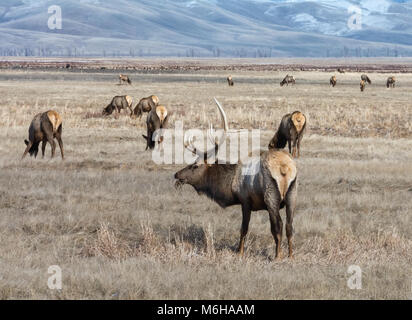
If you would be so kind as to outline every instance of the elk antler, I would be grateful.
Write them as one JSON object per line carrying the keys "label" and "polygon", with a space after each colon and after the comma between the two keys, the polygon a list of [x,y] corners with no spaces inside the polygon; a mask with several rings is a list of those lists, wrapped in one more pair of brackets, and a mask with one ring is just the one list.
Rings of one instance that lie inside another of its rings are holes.
{"label": "elk antler", "polygon": [[[215,145],[214,150],[215,154],[217,155],[219,147],[221,146],[226,139],[226,133],[228,132],[229,128],[226,115],[224,110],[220,103],[214,98],[221,116],[222,118],[222,123],[224,131],[222,135],[219,140],[215,135],[215,132],[211,123],[208,132],[208,137],[213,144]],[[185,134],[184,140],[184,144],[186,149],[187,149],[194,154],[197,154],[201,158],[202,158],[206,161],[213,154],[211,149],[205,152],[199,150],[195,147],[193,142],[194,138],[195,137],[191,136],[187,137]]]}

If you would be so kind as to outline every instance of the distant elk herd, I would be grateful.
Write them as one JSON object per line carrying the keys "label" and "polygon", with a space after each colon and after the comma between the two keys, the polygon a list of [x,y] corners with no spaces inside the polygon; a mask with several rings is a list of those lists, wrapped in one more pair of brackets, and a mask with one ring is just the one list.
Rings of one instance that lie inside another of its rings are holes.
{"label": "distant elk herd", "polygon": [[[174,177],[176,187],[180,187],[185,184],[191,185],[199,194],[203,194],[210,198],[224,208],[233,205],[240,205],[242,210],[242,221],[238,251],[243,256],[245,239],[247,234],[252,211],[268,210],[272,234],[276,245],[275,255],[278,259],[281,255],[281,248],[283,225],[279,210],[286,207],[286,232],[290,258],[293,253],[292,237],[294,232],[292,226],[297,196],[297,168],[294,159],[300,157],[300,146],[307,124],[307,118],[302,112],[297,111],[284,115],[280,122],[279,127],[270,141],[266,150],[261,152],[259,159],[240,164],[220,164],[217,159],[211,160],[210,154],[217,154],[229,131],[228,119],[222,105],[215,99],[216,104],[222,120],[223,134],[220,138],[213,138],[214,146],[213,150],[202,151],[193,146],[193,137],[185,137],[184,147],[198,157],[196,161],[176,173]],[[167,128],[170,113],[165,106],[161,105],[158,97],[153,95],[140,99],[133,110],[133,98],[127,95],[113,97],[109,104],[102,111],[102,116],[108,116],[115,112],[120,113],[122,109],[129,110],[131,119],[141,118],[143,114],[147,112],[146,123],[147,130],[146,135],[142,135],[146,143],[146,150],[155,148],[156,141],[159,147],[163,140],[162,135],[156,136],[158,129]],[[50,110],[34,117],[30,125],[28,140],[24,140],[26,146],[22,159],[28,154],[36,158],[41,141],[42,156],[44,157],[46,144],[51,144],[51,158],[55,155],[56,139],[59,145],[62,159],[64,159],[62,132],[63,120],[56,111]],[[373,83],[366,74],[361,74],[360,90],[364,91],[367,83],[369,85]],[[295,85],[296,81],[292,75],[287,75],[280,83],[280,86]],[[131,85],[131,80],[127,75],[119,74],[119,84],[127,83]],[[386,88],[395,88],[395,77],[391,76],[387,79]],[[330,86],[335,87],[337,83],[337,78],[334,74],[330,79]],[[229,87],[234,86],[234,81],[231,75],[226,78]],[[346,73],[343,69],[338,68],[338,73]],[[213,133],[210,129],[209,138],[213,137]],[[252,174],[243,174],[246,170]],[[288,145],[288,152],[283,150]]]}

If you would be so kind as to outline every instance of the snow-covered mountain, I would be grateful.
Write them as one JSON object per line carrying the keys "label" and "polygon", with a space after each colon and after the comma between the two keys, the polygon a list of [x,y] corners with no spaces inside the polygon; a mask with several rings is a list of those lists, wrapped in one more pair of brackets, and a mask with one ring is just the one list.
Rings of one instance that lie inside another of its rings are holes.
{"label": "snow-covered mountain", "polygon": [[[206,56],[359,56],[412,55],[412,1],[392,0],[327,0],[313,1],[291,0],[145,0],[0,0],[0,55],[115,55]],[[62,29],[49,29],[48,22],[53,13],[48,13],[49,6],[61,7]],[[349,28],[348,22],[353,14],[360,9],[361,29]]]}

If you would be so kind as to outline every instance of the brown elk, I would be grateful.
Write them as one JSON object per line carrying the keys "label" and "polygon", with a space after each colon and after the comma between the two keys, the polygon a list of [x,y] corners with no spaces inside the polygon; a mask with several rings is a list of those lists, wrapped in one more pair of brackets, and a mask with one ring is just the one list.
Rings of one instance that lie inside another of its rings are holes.
{"label": "brown elk", "polygon": [[63,143],[61,138],[62,132],[62,120],[59,114],[56,111],[50,110],[49,111],[42,113],[36,115],[33,119],[30,125],[29,130],[29,140],[24,140],[26,148],[23,154],[22,159],[29,153],[31,157],[32,156],[37,157],[39,144],[42,142],[42,156],[44,159],[45,148],[48,141],[51,146],[51,158],[53,158],[55,154],[55,150],[56,146],[54,139],[55,137],[57,139],[60,148],[62,159],[64,159]]}
{"label": "brown elk", "polygon": [[331,77],[330,80],[330,84],[332,87],[336,86],[337,82],[337,79],[335,75]]}
{"label": "brown elk", "polygon": [[219,102],[215,99],[222,118],[224,133],[220,139],[214,139],[215,147],[207,152],[202,152],[193,146],[193,139],[185,137],[185,147],[198,157],[196,162],[175,173],[176,182],[175,186],[179,187],[185,184],[189,184],[200,194],[204,194],[223,208],[235,205],[242,205],[242,221],[238,251],[243,257],[245,238],[248,232],[251,211],[267,210],[270,218],[271,230],[276,246],[276,258],[281,258],[281,248],[283,225],[279,210],[286,206],[286,232],[288,240],[289,258],[293,255],[292,241],[293,231],[292,225],[296,203],[297,193],[297,171],[295,163],[288,153],[280,150],[269,150],[262,153],[260,159],[256,159],[243,164],[220,164],[216,161],[210,161],[210,155],[217,154],[221,145],[225,141],[226,135],[229,129],[225,112]]}
{"label": "brown elk", "polygon": [[394,76],[389,77],[387,78],[387,82],[386,84],[387,88],[391,88],[389,87],[395,88],[395,84],[396,80]]}
{"label": "brown elk", "polygon": [[[147,130],[147,135],[142,135],[146,142],[146,150],[155,148],[156,137],[159,146],[163,141],[163,136],[157,130],[163,129],[167,128],[167,124],[169,118],[167,109],[164,106],[160,105],[155,107],[149,112],[146,120]],[[156,136],[159,135],[159,137]]]}
{"label": "brown elk", "polygon": [[345,74],[345,70],[341,68],[338,68],[337,70],[338,72],[343,74],[344,72]]}
{"label": "brown elk", "polygon": [[293,86],[295,84],[295,80],[294,76],[292,76],[286,75],[284,79],[280,82],[280,86],[282,86],[286,84],[288,86],[290,82]]}
{"label": "brown elk", "polygon": [[140,119],[144,111],[145,112],[149,112],[159,104],[159,98],[155,95],[151,95],[151,96],[144,98],[141,99],[136,106],[131,114],[131,117],[134,118],[139,117]]}
{"label": "brown elk", "polygon": [[130,79],[127,75],[120,74],[119,77],[119,84],[121,85],[123,83],[128,83],[130,86],[132,83]]}
{"label": "brown elk", "polygon": [[132,113],[132,104],[133,100],[131,96],[126,95],[124,96],[117,96],[113,97],[111,102],[103,109],[102,114],[106,116],[111,114],[113,113],[116,109],[119,114],[122,109],[126,109],[128,108]]}
{"label": "brown elk", "polygon": [[363,80],[363,81],[368,83],[369,84],[373,83],[372,82],[370,79],[366,74],[362,74],[361,76],[361,80]]}
{"label": "brown elk", "polygon": [[366,86],[366,82],[363,80],[361,80],[360,83],[360,91],[363,92]]}
{"label": "brown elk", "polygon": [[234,83],[231,75],[230,74],[227,78],[228,85],[230,86],[234,86]]}
{"label": "brown elk", "polygon": [[300,146],[306,127],[306,123],[307,123],[305,115],[299,111],[294,112],[286,115],[282,118],[281,122],[277,131],[271,140],[268,146],[269,149],[282,149],[288,144],[289,153],[291,153],[293,157],[300,157]]}

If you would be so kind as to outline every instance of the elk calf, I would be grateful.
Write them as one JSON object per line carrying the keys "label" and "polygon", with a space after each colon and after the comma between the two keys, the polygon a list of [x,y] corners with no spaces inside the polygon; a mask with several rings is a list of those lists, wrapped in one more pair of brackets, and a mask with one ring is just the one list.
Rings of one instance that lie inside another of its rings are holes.
{"label": "elk calf", "polygon": [[110,104],[105,107],[102,112],[102,115],[106,116],[112,114],[115,109],[118,113],[120,113],[121,109],[125,109],[126,111],[127,107],[132,113],[132,103],[133,99],[129,96],[125,95],[126,96],[115,96],[110,103]]}
{"label": "elk calf", "polygon": [[119,77],[119,84],[121,85],[123,83],[128,83],[130,86],[132,83],[130,79],[127,75],[120,74]]}
{"label": "elk calf", "polygon": [[288,86],[290,82],[293,86],[295,84],[295,80],[294,76],[292,76],[286,75],[284,79],[280,82],[280,86],[283,86],[285,84]]}
{"label": "elk calf", "polygon": [[44,158],[46,144],[48,141],[51,146],[51,158],[53,158],[55,154],[55,150],[56,146],[54,139],[55,137],[57,139],[60,148],[62,159],[64,159],[63,143],[61,138],[62,132],[62,120],[60,116],[56,111],[51,110],[46,112],[38,114],[34,117],[30,125],[29,130],[29,140],[23,140],[27,146],[23,154],[22,159],[29,153],[36,158],[38,153],[38,148],[41,141],[42,143],[42,157]]}
{"label": "elk calf", "polygon": [[149,112],[159,104],[159,98],[155,95],[151,95],[151,96],[144,98],[141,99],[136,106],[131,114],[131,117],[134,118],[139,117],[140,119],[144,111],[145,112]]}
{"label": "elk calf", "polygon": [[331,77],[330,80],[330,86],[334,87],[334,85],[335,87],[337,83],[337,79],[335,75]]}
{"label": "elk calf", "polygon": [[[144,150],[150,149],[154,149],[155,143],[157,137],[155,136],[156,130],[163,129],[167,127],[168,119],[168,113],[166,107],[159,105],[161,106],[154,107],[148,114],[146,122],[147,126],[147,135],[142,135],[146,142],[146,149]],[[157,140],[159,146],[163,142],[163,137],[161,133]]]}
{"label": "elk calf", "polygon": [[306,118],[304,114],[299,111],[294,112],[286,115],[282,118],[281,122],[277,131],[271,140],[268,146],[269,149],[282,149],[288,144],[289,153],[291,153],[293,157],[300,157],[300,144],[304,134],[306,126]]}
{"label": "elk calf", "polygon": [[227,78],[228,85],[230,86],[234,86],[234,83],[231,75],[230,74]]}
{"label": "elk calf", "polygon": [[[292,239],[293,235],[293,220],[297,196],[297,171],[295,163],[289,154],[280,150],[269,150],[262,153],[261,157],[244,164],[220,164],[216,161],[209,163],[210,155],[219,152],[219,146],[225,141],[226,133],[215,143],[215,147],[207,152],[202,152],[195,148],[191,139],[185,139],[185,147],[190,151],[198,156],[196,162],[182,169],[175,174],[176,181],[175,186],[180,187],[185,184],[189,184],[200,194],[204,194],[224,208],[235,205],[242,205],[242,220],[238,252],[243,256],[245,239],[247,234],[252,211],[267,210],[269,214],[272,235],[276,245],[275,258],[281,258],[281,246],[283,230],[283,223],[279,212],[281,208],[286,207],[286,233],[288,240],[289,258],[293,255]],[[225,113],[221,105],[216,101],[223,121],[224,133],[228,132],[228,126]]]}
{"label": "elk calf", "polygon": [[387,88],[391,88],[389,87],[395,88],[395,84],[396,80],[394,76],[389,77],[387,78],[387,82],[386,84]]}

